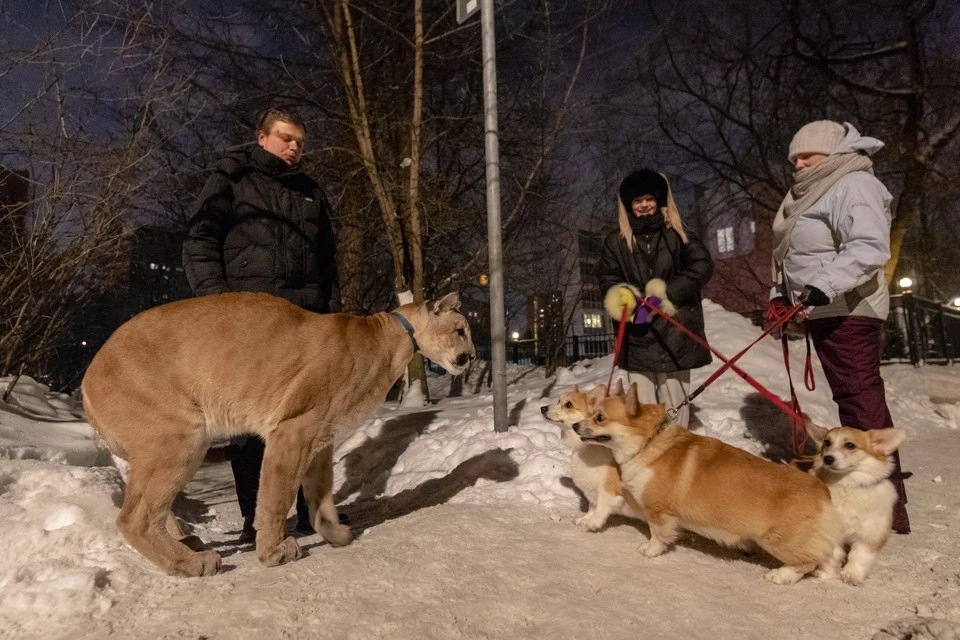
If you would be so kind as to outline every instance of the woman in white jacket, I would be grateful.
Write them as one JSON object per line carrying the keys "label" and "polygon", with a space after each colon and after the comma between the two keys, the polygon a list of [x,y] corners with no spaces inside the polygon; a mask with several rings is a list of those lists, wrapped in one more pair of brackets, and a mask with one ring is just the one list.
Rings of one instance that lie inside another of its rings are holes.
{"label": "woman in white jacket", "polygon": [[[776,279],[771,306],[793,305],[795,301],[804,302],[810,309],[808,326],[843,425],[866,430],[893,427],[880,374],[880,344],[882,327],[889,311],[889,293],[884,277],[884,267],[890,257],[891,194],[873,174],[870,156],[884,145],[878,139],[862,136],[851,124],[817,120],[802,127],[795,135],[789,147],[789,160],[796,168],[795,183],[781,205],[773,224],[773,253]],[[898,453],[894,453],[896,466],[891,478],[900,496],[895,506],[893,528],[898,534],[910,531],[903,480],[910,475],[902,473]]]}

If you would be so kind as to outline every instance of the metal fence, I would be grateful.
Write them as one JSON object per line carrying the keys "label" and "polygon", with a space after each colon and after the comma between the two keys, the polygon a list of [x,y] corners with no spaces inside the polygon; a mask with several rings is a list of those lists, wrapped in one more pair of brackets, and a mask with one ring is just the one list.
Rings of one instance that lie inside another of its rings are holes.
{"label": "metal fence", "polygon": [[[949,364],[960,359],[960,309],[916,296],[910,293],[891,295],[891,307],[885,328],[882,349],[882,362],[908,362],[917,365],[928,362]],[[579,360],[604,356],[612,352],[615,341],[615,333],[567,337],[560,346],[545,341],[523,340],[509,341],[506,346],[507,362],[524,365],[567,366]],[[490,344],[476,344],[477,354],[480,359],[490,360]]]}
{"label": "metal fence", "polygon": [[[525,365],[537,364],[542,365],[566,366],[582,359],[605,356],[612,352],[615,339],[615,335],[611,333],[586,336],[572,336],[565,339],[561,345],[543,340],[537,341],[530,339],[508,341],[506,347],[506,357],[508,362]],[[478,358],[489,360],[491,356],[489,344],[475,344]]]}
{"label": "metal fence", "polygon": [[910,362],[916,366],[926,362],[951,364],[954,360],[960,360],[960,309],[916,296],[910,292],[891,296],[891,307],[885,330],[882,358],[884,362]]}

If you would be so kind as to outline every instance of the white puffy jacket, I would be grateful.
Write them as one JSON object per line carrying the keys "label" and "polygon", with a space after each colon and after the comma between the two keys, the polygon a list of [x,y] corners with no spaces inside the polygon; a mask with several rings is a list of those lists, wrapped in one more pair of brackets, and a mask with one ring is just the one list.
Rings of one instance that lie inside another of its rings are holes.
{"label": "white puffy jacket", "polygon": [[810,318],[854,315],[885,319],[889,311],[889,294],[882,270],[890,257],[891,194],[877,178],[865,171],[857,171],[842,177],[815,203],[800,215],[791,233],[789,246],[779,273],[781,277],[772,293],[794,301],[805,285],[810,285],[824,292],[831,300],[829,305],[813,308]]}

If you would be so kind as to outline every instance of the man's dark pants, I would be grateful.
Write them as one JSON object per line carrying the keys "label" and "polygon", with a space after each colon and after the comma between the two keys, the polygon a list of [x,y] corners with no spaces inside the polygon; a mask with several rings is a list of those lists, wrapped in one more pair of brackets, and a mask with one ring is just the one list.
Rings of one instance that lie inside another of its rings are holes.
{"label": "man's dark pants", "polygon": [[[252,519],[255,514],[256,504],[260,475],[265,449],[265,444],[262,439],[256,436],[250,436],[231,460],[240,510],[245,520]],[[302,530],[310,521],[307,504],[301,487],[297,494],[297,502],[296,507],[298,519],[297,527]]]}

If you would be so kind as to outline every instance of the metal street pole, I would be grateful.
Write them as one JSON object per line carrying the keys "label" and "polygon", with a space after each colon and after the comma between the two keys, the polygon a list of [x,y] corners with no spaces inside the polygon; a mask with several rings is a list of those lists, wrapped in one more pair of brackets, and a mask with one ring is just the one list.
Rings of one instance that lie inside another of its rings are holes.
{"label": "metal street pole", "polygon": [[485,148],[486,166],[490,291],[491,336],[492,348],[492,377],[495,432],[507,432],[506,361],[506,339],[501,227],[501,212],[497,104],[497,89],[495,55],[494,12],[493,0],[480,0],[483,68]]}

